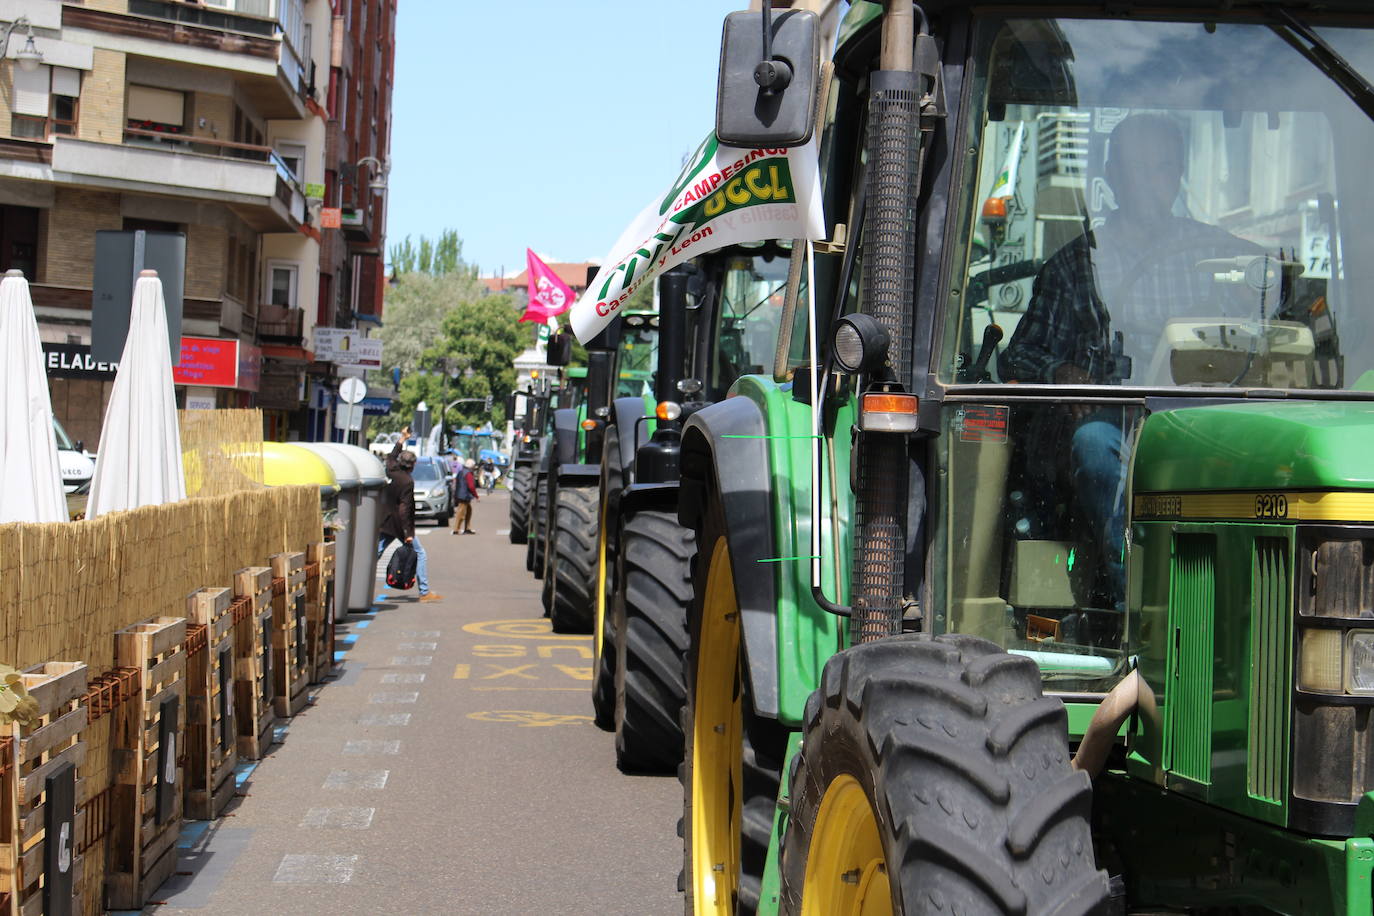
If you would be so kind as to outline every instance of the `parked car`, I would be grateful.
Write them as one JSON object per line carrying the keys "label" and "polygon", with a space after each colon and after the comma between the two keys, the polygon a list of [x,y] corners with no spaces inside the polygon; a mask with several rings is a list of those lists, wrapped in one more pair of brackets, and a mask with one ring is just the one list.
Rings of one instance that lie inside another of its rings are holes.
{"label": "parked car", "polygon": [[434,457],[423,457],[418,459],[412,473],[415,484],[415,508],[416,520],[434,519],[439,526],[447,527],[454,513],[454,509],[449,484],[451,476],[445,460]]}
{"label": "parked car", "polygon": [[95,466],[93,457],[84,451],[84,443],[74,442],[54,416],[53,424],[57,447],[59,464],[65,493],[71,493],[91,481]]}

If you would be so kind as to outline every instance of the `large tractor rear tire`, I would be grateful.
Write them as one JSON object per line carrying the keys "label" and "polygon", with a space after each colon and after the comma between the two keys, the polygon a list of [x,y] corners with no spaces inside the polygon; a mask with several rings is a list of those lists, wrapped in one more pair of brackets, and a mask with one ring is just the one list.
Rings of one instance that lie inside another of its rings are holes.
{"label": "large tractor rear tire", "polygon": [[1087,774],[1071,769],[1063,703],[1043,696],[1036,663],[1007,653],[988,640],[956,635],[931,637],[912,634],[860,645],[833,656],[825,666],[820,687],[807,701],[803,741],[790,784],[791,815],[780,856],[782,913],[869,913],[1078,916],[1104,912],[1109,891],[1107,875],[1095,867],[1090,825],[1091,783]]}
{"label": "large tractor rear tire", "polygon": [[691,562],[695,551],[694,532],[681,528],[675,513],[649,509],[635,514],[623,525],[613,615],[615,647],[615,722],[617,766],[624,772],[671,772],[683,759],[682,711],[685,695],[684,659],[688,643],[687,608],[692,596]]}
{"label": "large tractor rear tire", "polygon": [[613,504],[618,506],[619,496],[624,487],[625,476],[619,447],[617,426],[611,424],[606,431],[601,462],[599,523],[597,553],[597,587],[593,635],[594,657],[592,695],[595,725],[604,730],[613,730],[615,726],[615,634],[611,619],[611,602],[615,588],[619,520]]}
{"label": "large tractor rear tire", "polygon": [[509,514],[510,522],[509,539],[512,544],[525,544],[528,536],[529,513],[534,474],[529,466],[514,467],[509,483],[510,501]]}
{"label": "large tractor rear tire", "polygon": [[594,591],[596,585],[598,488],[594,486],[564,486],[557,489],[555,512],[548,545],[551,559],[546,586],[551,594],[549,612],[553,630],[559,633],[591,633],[593,629]]}
{"label": "large tractor rear tire", "polygon": [[688,914],[754,914],[758,907],[763,872],[772,828],[787,734],[777,721],[756,716],[747,687],[739,610],[719,497],[708,498],[700,537],[690,612],[684,712],[684,761],[680,771],[684,789],[684,863],[683,886]]}

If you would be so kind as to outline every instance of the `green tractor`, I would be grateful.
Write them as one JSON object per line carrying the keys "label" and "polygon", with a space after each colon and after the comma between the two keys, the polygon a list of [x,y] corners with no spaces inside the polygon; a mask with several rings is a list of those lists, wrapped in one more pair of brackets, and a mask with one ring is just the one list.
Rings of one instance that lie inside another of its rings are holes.
{"label": "green tractor", "polygon": [[551,387],[548,378],[536,375],[531,381],[530,387],[522,391],[513,391],[507,396],[506,409],[508,417],[521,416],[517,424],[517,434],[512,446],[512,458],[510,476],[507,485],[510,492],[509,513],[509,539],[512,544],[527,544],[541,444],[549,410]]}
{"label": "green tractor", "polygon": [[609,329],[587,344],[587,367],[567,369],[566,376],[576,391],[573,399],[554,412],[542,492],[546,494],[541,519],[548,547],[543,553],[543,607],[556,633],[591,633],[593,625],[594,591],[596,578],[597,496],[605,421],[610,399],[618,342]]}
{"label": "green tractor", "polygon": [[653,398],[648,402],[636,392],[616,400],[608,418],[602,469],[595,661],[592,692],[597,723],[614,730],[617,766],[628,772],[669,772],[682,761],[683,654],[687,645],[686,609],[690,599],[695,540],[677,518],[681,427],[693,413],[724,397],[731,383],[743,373],[764,371],[772,360],[788,266],[787,246],[771,242],[728,248],[672,269],[659,279],[658,366],[652,378]]}
{"label": "green tractor", "polygon": [[688,912],[1001,914],[1156,913],[1370,914],[1374,851],[1374,315],[1358,296],[1374,288],[1374,214],[1367,157],[1374,146],[1374,20],[1366,0],[1285,3],[1185,0],[1035,3],[887,2],[852,5],[818,87],[815,59],[769,60],[769,47],[807,47],[808,14],[731,14],[723,43],[719,142],[768,149],[802,142],[775,132],[776,112],[818,100],[826,240],[796,245],[773,374],[742,377],[725,400],[698,411],[682,429],[680,514],[698,544],[685,673],[684,880]]}

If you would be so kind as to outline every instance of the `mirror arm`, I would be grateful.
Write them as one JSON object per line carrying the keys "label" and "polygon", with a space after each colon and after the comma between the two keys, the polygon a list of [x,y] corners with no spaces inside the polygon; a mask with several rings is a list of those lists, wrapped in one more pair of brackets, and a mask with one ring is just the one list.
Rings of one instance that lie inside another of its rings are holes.
{"label": "mirror arm", "polygon": [[774,58],[772,52],[771,0],[763,0],[761,5],[762,39],[762,59],[754,71],[754,79],[766,95],[771,95],[786,89],[792,78],[792,69],[786,61]]}

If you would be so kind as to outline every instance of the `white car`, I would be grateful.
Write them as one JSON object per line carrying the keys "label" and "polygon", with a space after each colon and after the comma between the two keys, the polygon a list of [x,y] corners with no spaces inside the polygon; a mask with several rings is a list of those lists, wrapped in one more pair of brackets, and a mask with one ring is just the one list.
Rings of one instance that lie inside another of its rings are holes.
{"label": "white car", "polygon": [[89,482],[93,475],[95,465],[92,457],[85,452],[80,443],[74,443],[54,416],[53,424],[58,452],[59,465],[65,492],[71,493]]}

